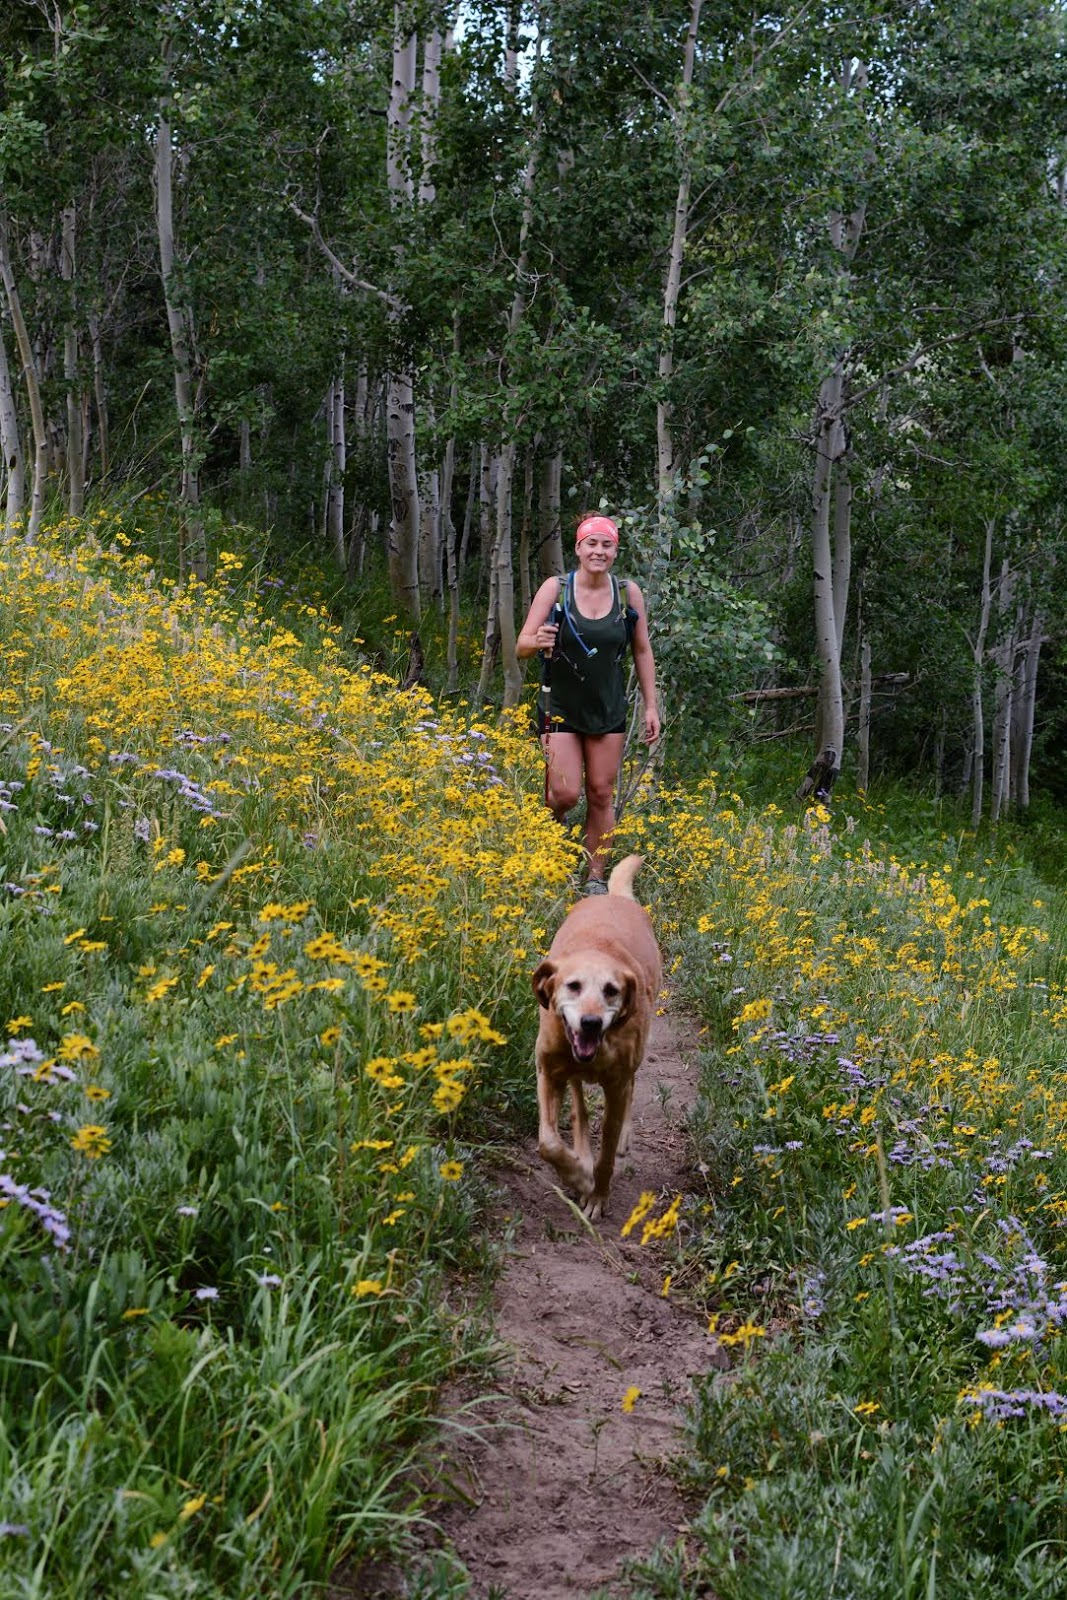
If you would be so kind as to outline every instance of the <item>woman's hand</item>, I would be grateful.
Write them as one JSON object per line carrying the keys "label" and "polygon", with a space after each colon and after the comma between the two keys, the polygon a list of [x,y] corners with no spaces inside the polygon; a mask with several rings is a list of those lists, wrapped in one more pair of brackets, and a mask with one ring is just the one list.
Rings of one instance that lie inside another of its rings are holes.
{"label": "woman's hand", "polygon": [[657,742],[661,733],[661,723],[659,714],[656,705],[645,706],[643,739],[645,743],[652,744]]}
{"label": "woman's hand", "polygon": [[554,651],[558,634],[558,626],[545,622],[538,627],[535,636],[537,650],[550,654]]}

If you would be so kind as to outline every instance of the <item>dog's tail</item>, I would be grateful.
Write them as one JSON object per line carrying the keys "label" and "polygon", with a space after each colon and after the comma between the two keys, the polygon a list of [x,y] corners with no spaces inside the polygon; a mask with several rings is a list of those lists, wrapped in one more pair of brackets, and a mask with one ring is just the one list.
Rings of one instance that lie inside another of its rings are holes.
{"label": "dog's tail", "polygon": [[608,894],[634,899],[632,883],[643,863],[643,856],[631,854],[618,863],[612,870],[608,880]]}

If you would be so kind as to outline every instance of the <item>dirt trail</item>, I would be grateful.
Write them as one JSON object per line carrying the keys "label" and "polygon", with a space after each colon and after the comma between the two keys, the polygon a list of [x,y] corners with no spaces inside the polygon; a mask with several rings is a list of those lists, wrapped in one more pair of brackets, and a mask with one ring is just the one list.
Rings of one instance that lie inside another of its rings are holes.
{"label": "dirt trail", "polygon": [[[696,1093],[696,1050],[685,1030],[666,1016],[657,1018],[637,1083],[632,1151],[617,1167],[608,1217],[591,1233],[552,1187],[554,1175],[532,1148],[517,1150],[499,1172],[500,1196],[492,1225],[513,1242],[495,1294],[495,1328],[511,1354],[487,1402],[470,1411],[459,1391],[446,1398],[455,1422],[470,1432],[446,1431],[436,1518],[442,1535],[471,1573],[470,1600],[571,1600],[598,1590],[623,1595],[617,1580],[623,1560],[648,1554],[660,1540],[678,1538],[688,1512],[663,1465],[679,1450],[679,1429],[692,1378],[726,1362],[702,1321],[661,1294],[665,1269],[658,1245],[640,1245],[640,1227],[625,1241],[619,1233],[643,1189],[658,1195],[657,1215],[689,1182],[691,1162],[683,1121]],[[629,1388],[642,1391],[630,1413],[621,1408]]]}

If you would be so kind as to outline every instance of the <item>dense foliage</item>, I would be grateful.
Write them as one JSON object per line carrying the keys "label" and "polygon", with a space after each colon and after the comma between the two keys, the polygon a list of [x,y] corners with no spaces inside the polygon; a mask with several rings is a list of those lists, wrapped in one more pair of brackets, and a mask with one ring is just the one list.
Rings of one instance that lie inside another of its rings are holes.
{"label": "dense foliage", "polygon": [[[664,640],[667,713],[676,747],[722,727],[725,694],[842,676],[846,744],[867,719],[862,660],[872,663],[873,764],[923,770],[939,786],[975,786],[975,810],[1027,805],[1029,768],[1055,783],[1062,732],[1064,356],[1063,13],[1058,0],[901,0],[761,9],[720,3],[485,0],[456,9],[440,0],[249,0],[142,7],[115,0],[49,8],[15,0],[0,20],[0,235],[6,275],[0,327],[11,371],[5,458],[22,462],[22,518],[40,514],[29,480],[79,514],[84,496],[125,485],[180,485],[182,559],[202,574],[219,507],[271,526],[265,542],[331,554],[358,589],[386,557],[398,607],[410,618],[455,584],[487,604],[485,689],[537,571],[560,562],[559,533],[586,504],[645,507],[644,534],[625,556],[649,586]],[[812,607],[823,558],[811,502],[823,470],[834,496],[834,641]],[[811,726],[811,699],[761,702],[756,731]],[[696,671],[701,639],[714,648],[710,673]]]}

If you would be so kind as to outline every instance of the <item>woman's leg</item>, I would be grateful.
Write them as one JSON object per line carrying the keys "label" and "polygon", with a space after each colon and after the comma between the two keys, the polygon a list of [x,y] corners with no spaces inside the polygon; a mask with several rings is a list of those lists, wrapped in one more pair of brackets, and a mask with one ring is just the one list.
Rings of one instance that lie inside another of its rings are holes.
{"label": "woman's leg", "polygon": [[588,877],[592,879],[603,879],[606,870],[607,852],[603,845],[604,837],[610,834],[614,826],[614,791],[623,754],[625,733],[613,733],[595,737],[586,736],[581,741],[584,758],[587,811],[585,841],[589,859]]}
{"label": "woman's leg", "polygon": [[546,802],[558,821],[563,822],[567,814],[578,801],[582,791],[583,759],[582,738],[576,734],[564,732],[541,735],[546,762]]}

